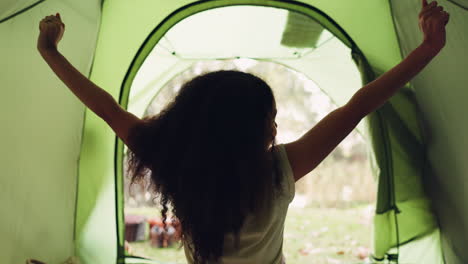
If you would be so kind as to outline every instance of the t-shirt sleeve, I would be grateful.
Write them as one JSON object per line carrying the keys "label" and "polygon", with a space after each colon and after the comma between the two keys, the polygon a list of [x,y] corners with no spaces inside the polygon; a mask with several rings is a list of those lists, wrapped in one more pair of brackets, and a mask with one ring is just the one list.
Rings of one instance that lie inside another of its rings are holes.
{"label": "t-shirt sleeve", "polygon": [[284,144],[280,144],[275,147],[277,147],[279,167],[281,171],[282,175],[282,182],[283,190],[286,196],[286,198],[289,204],[293,199],[295,194],[295,182],[292,170],[287,154]]}

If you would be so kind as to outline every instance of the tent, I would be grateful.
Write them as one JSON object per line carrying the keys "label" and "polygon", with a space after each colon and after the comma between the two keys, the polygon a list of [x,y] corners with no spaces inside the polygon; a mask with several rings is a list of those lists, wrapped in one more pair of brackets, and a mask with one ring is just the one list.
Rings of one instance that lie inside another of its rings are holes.
{"label": "tent", "polygon": [[[127,256],[124,250],[123,229],[122,159],[124,146],[107,125],[78,101],[51,71],[36,50],[38,23],[44,16],[60,12],[67,28],[59,49],[79,70],[114,96],[125,107],[141,117],[150,100],[167,81],[197,61],[207,59],[252,58],[277,62],[303,73],[315,81],[340,105],[362,84],[369,82],[401,61],[422,39],[417,26],[420,0],[393,1],[375,0],[340,1],[336,0],[171,0],[144,0],[136,1],[114,0],[1,0],[0,5],[0,77],[3,94],[0,98],[2,130],[0,205],[0,258],[3,263],[22,263],[27,258],[41,259],[51,264],[62,263],[71,256],[77,256],[81,263],[97,264],[112,263],[158,263]],[[468,209],[463,205],[467,198],[465,178],[468,173],[468,163],[464,159],[468,153],[468,123],[463,118],[467,93],[468,39],[468,0],[440,0],[451,16],[448,31],[447,46],[429,66],[386,104],[368,117],[366,130],[373,149],[375,173],[378,180],[378,193],[373,232],[373,257],[375,262],[424,263],[468,263],[468,252],[464,248],[468,241]],[[343,60],[338,63],[328,60],[327,53],[341,52]]]}

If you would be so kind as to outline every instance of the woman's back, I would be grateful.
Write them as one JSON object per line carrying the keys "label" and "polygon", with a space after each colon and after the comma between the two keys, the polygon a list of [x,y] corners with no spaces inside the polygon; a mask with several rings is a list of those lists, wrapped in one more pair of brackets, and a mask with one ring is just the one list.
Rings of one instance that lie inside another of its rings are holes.
{"label": "woman's back", "polygon": [[[278,209],[272,198],[284,192],[281,185],[282,180],[274,150],[276,131],[275,119],[276,113],[276,105],[272,89],[261,79],[251,74],[234,71],[219,71],[198,76],[183,85],[174,99],[157,115],[146,118],[132,130],[129,141],[131,152],[129,163],[129,170],[133,180],[144,179],[149,173],[153,190],[160,196],[163,219],[170,210],[181,223],[183,243],[190,246],[193,263],[204,263],[233,253],[225,253],[235,247],[225,244],[226,236],[239,234],[247,221],[252,228],[242,240],[242,245],[251,249],[254,243],[268,244],[267,235],[261,240],[248,238],[253,234],[269,233],[268,225],[261,223],[258,216],[248,216],[267,210],[261,217],[269,221],[277,214],[284,215],[272,227],[281,227],[272,239],[279,245],[276,251],[280,252],[282,228],[287,202],[282,213],[272,211],[266,208]],[[254,232],[255,225],[262,232]]]}
{"label": "woman's back", "polygon": [[[283,256],[282,252],[284,224],[289,204],[292,200],[294,196],[294,180],[292,172],[287,156],[284,145],[279,145],[275,147],[275,153],[281,173],[281,193],[274,197],[271,206],[261,211],[250,214],[246,217],[244,224],[239,233],[239,249],[235,245],[235,236],[231,234],[225,236],[223,251],[223,255],[219,261],[212,263],[235,264],[259,263],[272,264],[276,264],[283,263]],[[194,263],[189,247],[185,245],[184,249],[186,254],[187,260],[190,264]]]}

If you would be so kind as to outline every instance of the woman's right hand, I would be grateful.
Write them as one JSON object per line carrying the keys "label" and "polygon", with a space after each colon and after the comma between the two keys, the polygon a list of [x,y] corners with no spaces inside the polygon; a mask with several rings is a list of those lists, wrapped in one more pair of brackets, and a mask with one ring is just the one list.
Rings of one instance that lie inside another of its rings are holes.
{"label": "woman's right hand", "polygon": [[446,32],[445,27],[449,20],[449,14],[443,10],[443,7],[438,5],[439,4],[435,1],[428,4],[427,0],[422,0],[422,8],[419,14],[419,26],[424,35],[423,45],[427,46],[429,49],[435,53],[437,53],[445,46],[446,40]]}

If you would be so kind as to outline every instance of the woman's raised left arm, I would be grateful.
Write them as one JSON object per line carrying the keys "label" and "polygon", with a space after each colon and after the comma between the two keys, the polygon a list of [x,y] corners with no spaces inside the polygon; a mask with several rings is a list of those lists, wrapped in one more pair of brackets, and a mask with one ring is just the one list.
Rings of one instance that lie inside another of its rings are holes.
{"label": "woman's raised left arm", "polygon": [[119,138],[121,138],[128,146],[128,133],[131,128],[142,122],[139,118],[123,109],[113,97],[107,92],[96,85],[74,67],[58,50],[57,46],[63,35],[65,26],[61,20],[59,13],[56,15],[47,16],[41,21],[39,26],[40,32],[37,45],[38,51],[54,72],[75,95],[91,110],[104,120],[115,132]]}

